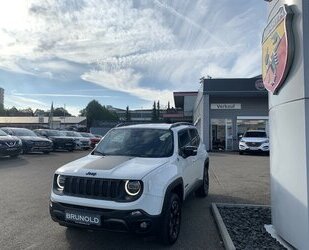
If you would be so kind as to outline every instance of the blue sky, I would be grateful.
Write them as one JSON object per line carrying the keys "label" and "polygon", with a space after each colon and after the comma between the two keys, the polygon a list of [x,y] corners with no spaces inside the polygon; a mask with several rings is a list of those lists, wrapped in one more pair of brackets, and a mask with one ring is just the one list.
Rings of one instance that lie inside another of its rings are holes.
{"label": "blue sky", "polygon": [[0,87],[5,88],[5,107],[32,108],[48,109],[53,101],[56,107],[65,105],[70,112],[76,115],[91,99],[97,99],[104,105],[112,105],[123,109],[128,105],[132,108],[150,108],[154,100],[160,100],[163,107],[169,101],[173,102],[172,91],[196,91],[199,86],[199,77],[208,75],[221,78],[234,77],[252,77],[261,73],[261,34],[266,22],[266,2],[259,0],[144,0],[26,0],[11,0],[0,2]]}

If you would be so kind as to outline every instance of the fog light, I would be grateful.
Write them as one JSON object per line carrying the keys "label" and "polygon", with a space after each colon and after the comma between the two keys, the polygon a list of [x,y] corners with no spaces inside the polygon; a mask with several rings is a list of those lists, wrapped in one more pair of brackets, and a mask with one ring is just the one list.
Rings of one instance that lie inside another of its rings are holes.
{"label": "fog light", "polygon": [[148,226],[147,222],[142,222],[140,225],[141,230],[142,229],[146,229]]}
{"label": "fog light", "polygon": [[133,211],[132,213],[131,211],[131,216],[138,216],[142,214],[140,211]]}

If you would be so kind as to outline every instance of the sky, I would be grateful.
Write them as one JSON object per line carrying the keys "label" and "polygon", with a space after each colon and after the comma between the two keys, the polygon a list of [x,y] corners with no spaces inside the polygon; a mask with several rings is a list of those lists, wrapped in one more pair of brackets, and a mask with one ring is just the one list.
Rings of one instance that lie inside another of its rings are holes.
{"label": "sky", "polygon": [[208,75],[215,78],[253,77],[261,73],[261,35],[266,22],[266,2],[261,0],[108,0],[12,0],[0,2],[0,87],[5,89],[5,107],[49,109],[53,101],[55,107],[65,107],[76,116],[91,100],[96,99],[102,104],[124,109],[128,105],[130,109],[151,108],[153,101],[159,100],[162,107],[166,106],[169,100],[173,106],[173,91],[197,91],[199,87],[199,78]]}

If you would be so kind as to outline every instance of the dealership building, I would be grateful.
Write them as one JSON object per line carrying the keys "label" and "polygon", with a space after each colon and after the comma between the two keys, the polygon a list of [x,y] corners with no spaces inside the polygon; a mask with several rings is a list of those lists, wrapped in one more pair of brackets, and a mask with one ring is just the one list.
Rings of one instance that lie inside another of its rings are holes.
{"label": "dealership building", "polygon": [[252,78],[228,79],[202,79],[200,88],[197,94],[193,112],[193,122],[197,127],[207,149],[213,151],[221,150],[230,151],[238,150],[238,144],[240,137],[245,131],[250,129],[259,130],[265,130],[268,134],[268,93],[264,88],[260,76]]}

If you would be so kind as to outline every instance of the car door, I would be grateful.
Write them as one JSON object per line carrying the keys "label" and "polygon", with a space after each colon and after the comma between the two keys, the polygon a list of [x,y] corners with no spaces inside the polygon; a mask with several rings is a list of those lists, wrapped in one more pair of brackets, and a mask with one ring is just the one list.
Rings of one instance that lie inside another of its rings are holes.
{"label": "car door", "polygon": [[193,177],[193,182],[195,182],[203,176],[204,158],[203,150],[201,148],[200,138],[198,133],[196,129],[192,128],[193,129],[189,129],[189,131],[191,139],[190,145],[197,148],[197,154],[194,156],[192,156]]}
{"label": "car door", "polygon": [[184,185],[186,195],[190,188],[192,187],[194,174],[194,170],[192,166],[193,164],[193,157],[191,156],[184,158],[181,153],[181,149],[186,146],[190,145],[191,141],[190,135],[188,129],[183,129],[178,132],[178,150],[179,158],[178,156],[179,162],[179,166],[182,168]]}

